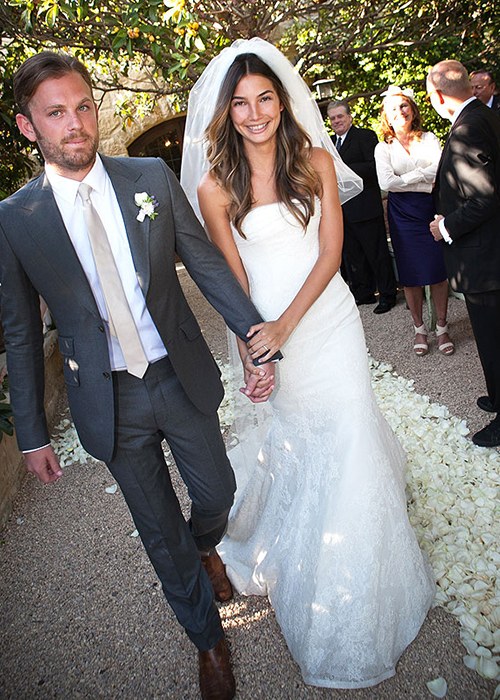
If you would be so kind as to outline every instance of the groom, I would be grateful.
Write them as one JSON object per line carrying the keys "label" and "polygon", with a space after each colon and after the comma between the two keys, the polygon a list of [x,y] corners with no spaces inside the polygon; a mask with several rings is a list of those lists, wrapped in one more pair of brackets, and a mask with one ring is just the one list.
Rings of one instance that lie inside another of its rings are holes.
{"label": "groom", "polygon": [[[176,252],[201,290],[237,335],[244,339],[250,326],[262,320],[214,247],[209,242],[170,169],[159,159],[110,158],[97,154],[98,138],[97,112],[88,71],[79,61],[67,55],[43,52],[26,60],[14,78],[18,128],[32,143],[36,141],[45,161],[45,172],[0,204],[0,292],[12,402],[18,442],[29,470],[45,483],[56,482],[63,474],[51,445],[44,413],[43,337],[39,308],[39,294],[46,300],[57,326],[70,408],[81,442],[90,454],[104,461],[121,488],[149,556],[177,618],[198,649],[201,697],[232,698],[236,688],[215,598],[227,601],[233,594],[222,563],[214,549],[224,534],[236,484],[220,433],[217,410],[223,394],[220,373],[183,294],[175,270]],[[190,522],[185,522],[164,461],[161,442],[166,438],[192,500]],[[253,400],[266,399],[271,386],[252,374],[244,392]]]}

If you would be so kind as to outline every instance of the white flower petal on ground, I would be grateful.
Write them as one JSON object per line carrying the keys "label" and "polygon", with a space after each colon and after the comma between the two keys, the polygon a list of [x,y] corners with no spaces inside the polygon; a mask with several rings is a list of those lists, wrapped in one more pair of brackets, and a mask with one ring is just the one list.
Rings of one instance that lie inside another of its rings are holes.
{"label": "white flower petal on ground", "polygon": [[477,670],[480,675],[488,679],[493,680],[499,680],[500,667],[495,659],[480,656],[478,660],[477,666]]}
{"label": "white flower petal on ground", "polygon": [[[498,543],[500,539],[500,455],[497,451],[477,447],[465,437],[469,432],[466,422],[451,414],[447,407],[430,401],[429,397],[414,392],[414,382],[397,375],[388,363],[378,362],[369,357],[373,387],[380,407],[407,454],[407,490],[409,517],[421,546],[427,553],[436,574],[437,586],[435,605],[440,605],[456,616],[461,625],[461,638],[468,653],[464,663],[489,679],[495,668],[495,660],[487,657],[500,643],[495,634],[500,625],[500,587]],[[221,424],[225,429],[232,424],[233,408],[231,403],[233,377],[230,366],[222,364],[221,368],[226,396],[219,412]]]}
{"label": "white flower petal on ground", "polygon": [[222,363],[219,359],[218,363],[221,374],[221,379],[223,383],[225,391],[223,399],[219,407],[218,412],[220,424],[223,431],[231,427],[234,421],[234,375],[232,367],[229,363]]}
{"label": "white flower petal on ground", "polygon": [[[489,679],[498,678],[500,645],[500,553],[497,546],[500,541],[500,452],[478,447],[465,437],[469,432],[465,421],[451,415],[448,409],[415,392],[413,382],[396,375],[389,364],[370,360],[372,383],[381,409],[407,453],[407,493],[409,518],[422,548],[428,555],[436,575],[437,589],[434,604],[443,607],[457,618],[461,626],[461,639],[467,652],[463,663]],[[63,419],[58,426],[59,434],[53,441],[55,451],[64,466],[92,459],[81,446],[71,421]],[[222,430],[228,432],[234,420],[234,379],[231,365],[219,362],[226,393],[218,413]],[[229,431],[228,441],[236,439]],[[139,536],[136,529],[129,536]]]}
{"label": "white flower petal on ground", "polygon": [[65,419],[56,427],[57,433],[52,441],[53,448],[57,457],[58,457],[62,467],[80,463],[81,464],[85,463],[93,459],[84,449],[81,445],[77,434],[73,424],[70,420]]}
{"label": "white flower petal on ground", "polygon": [[443,677],[439,677],[435,679],[426,683],[429,690],[432,695],[438,698],[444,698],[447,693],[447,682]]}
{"label": "white flower petal on ground", "polygon": [[462,658],[466,667],[472,670],[477,670],[477,666],[479,659],[480,658],[475,656],[469,655],[467,655]]}
{"label": "white flower petal on ground", "polygon": [[428,397],[415,394],[412,382],[395,376],[390,366],[370,359],[373,386],[383,413],[403,445],[408,458],[407,489],[410,519],[422,547],[428,554],[436,575],[438,585],[435,602],[456,616],[462,625],[461,638],[468,652],[464,659],[465,664],[487,678],[493,678],[497,662],[491,656],[498,643],[495,635],[500,625],[500,615],[496,602],[500,585],[500,554],[497,549],[500,538],[500,455],[497,451],[477,447],[464,437],[469,433],[466,422],[451,415],[446,407],[431,403]]}

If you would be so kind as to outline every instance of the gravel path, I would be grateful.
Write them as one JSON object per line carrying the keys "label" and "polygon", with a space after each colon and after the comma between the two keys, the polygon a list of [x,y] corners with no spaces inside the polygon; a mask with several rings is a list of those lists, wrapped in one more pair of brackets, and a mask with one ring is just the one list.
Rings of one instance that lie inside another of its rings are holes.
{"label": "gravel path", "polygon": [[[45,487],[26,477],[12,516],[0,542],[0,697],[16,700],[41,698],[176,699],[198,699],[196,652],[165,604],[161,588],[138,539],[130,536],[135,529],[121,496],[104,491],[114,483],[103,464],[91,462],[68,467],[62,480],[55,486]],[[350,691],[327,690],[305,686],[283,640],[267,600],[239,597],[220,609],[232,648],[239,700],[319,698],[359,700],[420,700],[431,697],[425,682],[442,675],[448,681],[448,700],[485,700],[493,697],[494,685],[463,666],[458,623],[440,608],[431,611],[417,639],[403,655],[396,676],[373,689]],[[415,380],[416,390],[445,405],[475,430],[485,425],[485,416],[475,406],[475,398],[484,392],[484,384],[463,301],[450,299],[450,323],[457,350],[453,357],[442,357],[433,346],[428,356],[418,359],[412,354],[411,320],[401,297],[395,309],[382,316],[373,315],[371,306],[360,309],[372,357],[390,362],[399,374]],[[211,348],[220,359],[226,356],[225,328],[181,269],[181,277]],[[174,471],[174,477],[184,504],[186,495]]]}

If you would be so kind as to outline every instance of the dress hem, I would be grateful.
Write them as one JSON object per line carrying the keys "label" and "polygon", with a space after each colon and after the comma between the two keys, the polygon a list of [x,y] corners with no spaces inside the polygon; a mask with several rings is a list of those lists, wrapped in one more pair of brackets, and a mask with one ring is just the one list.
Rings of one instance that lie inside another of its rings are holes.
{"label": "dress hem", "polygon": [[373,679],[361,681],[338,681],[314,678],[313,676],[307,676],[303,675],[304,682],[308,685],[327,688],[346,689],[358,689],[372,687],[396,675],[396,670],[394,668],[380,675]]}

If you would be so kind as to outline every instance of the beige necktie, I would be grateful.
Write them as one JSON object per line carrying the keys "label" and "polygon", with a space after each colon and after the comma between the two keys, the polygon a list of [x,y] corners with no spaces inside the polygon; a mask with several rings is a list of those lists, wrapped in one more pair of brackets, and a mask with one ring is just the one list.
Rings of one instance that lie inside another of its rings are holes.
{"label": "beige necktie", "polygon": [[85,183],[81,183],[78,192],[82,200],[84,217],[102,290],[108,311],[110,331],[118,339],[129,373],[141,378],[147,370],[148,363],[130,307],[127,300],[113,254],[102,222],[90,199],[92,187]]}

